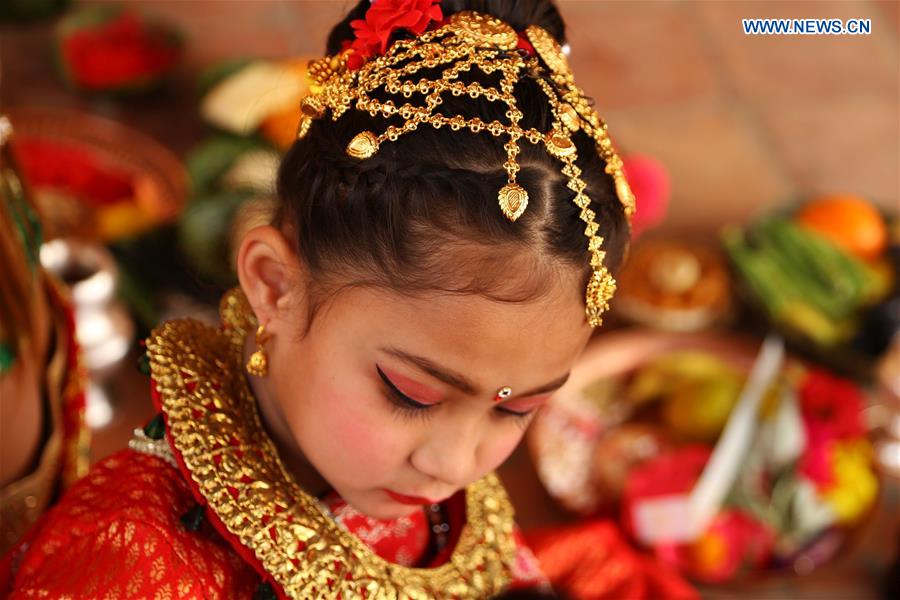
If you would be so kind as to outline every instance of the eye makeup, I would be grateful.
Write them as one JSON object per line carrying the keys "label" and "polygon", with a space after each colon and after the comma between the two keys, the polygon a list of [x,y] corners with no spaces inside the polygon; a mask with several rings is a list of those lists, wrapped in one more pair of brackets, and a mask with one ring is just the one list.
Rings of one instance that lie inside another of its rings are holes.
{"label": "eye makeup", "polygon": [[[376,365],[376,371],[383,385],[386,397],[394,406],[398,410],[408,416],[423,417],[428,416],[429,410],[440,404],[440,400],[425,402],[415,399],[400,389],[401,384],[405,387],[423,390],[428,389],[413,381],[393,372],[390,378],[380,366]],[[504,417],[510,417],[525,420],[545,401],[546,396],[518,399],[508,404],[502,404],[492,407],[495,413]],[[429,395],[430,399],[434,399],[439,395],[432,391]],[[398,384],[397,379],[402,383]]]}
{"label": "eye makeup", "polygon": [[405,417],[412,418],[427,418],[430,414],[429,409],[435,405],[422,403],[412,399],[401,391],[384,372],[377,364],[376,371],[383,385],[383,390],[386,398],[392,405],[393,409]]}
{"label": "eye makeup", "polygon": [[[456,389],[469,396],[477,397],[486,393],[459,373],[440,366],[435,362],[429,359],[409,353],[394,347],[383,347],[378,350],[404,362],[428,376],[438,380]],[[552,392],[563,386],[571,373],[567,373],[553,381],[524,392],[518,390],[520,396],[524,398]]]}
{"label": "eye makeup", "polygon": [[388,385],[392,387],[405,396],[420,404],[427,405],[432,405],[440,403],[444,400],[444,396],[441,392],[390,369],[381,367],[376,365],[380,378]]}
{"label": "eye makeup", "polygon": [[545,403],[549,396],[544,395],[518,399],[508,402],[499,404],[494,407],[499,411],[522,417],[529,415]]}

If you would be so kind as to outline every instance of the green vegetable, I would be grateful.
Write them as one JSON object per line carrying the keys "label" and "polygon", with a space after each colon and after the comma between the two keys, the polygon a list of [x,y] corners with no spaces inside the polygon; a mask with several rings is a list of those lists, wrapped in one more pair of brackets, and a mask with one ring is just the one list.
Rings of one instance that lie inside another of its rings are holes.
{"label": "green vegetable", "polygon": [[754,231],[761,240],[761,246],[767,259],[777,264],[779,268],[791,280],[787,283],[796,293],[828,315],[835,318],[840,317],[854,310],[856,303],[852,288],[838,266],[834,267],[820,254],[818,249],[808,244],[808,240],[797,234],[796,228],[785,221],[772,220],[761,223]]}
{"label": "green vegetable", "polygon": [[733,227],[722,231],[721,240],[737,271],[774,320],[825,346],[837,344],[852,336],[860,308],[867,304],[882,285],[874,271],[821,236],[797,226],[785,218],[774,217],[759,222],[745,233]]}
{"label": "green vegetable", "polygon": [[[851,312],[857,308],[862,298],[862,292],[866,285],[867,274],[863,264],[821,236],[783,219],[774,219],[762,223],[759,228],[767,232],[784,253],[793,253],[800,262],[802,267],[793,274],[815,280],[819,288],[833,298],[835,303],[844,314]],[[833,316],[843,316],[841,313]]]}

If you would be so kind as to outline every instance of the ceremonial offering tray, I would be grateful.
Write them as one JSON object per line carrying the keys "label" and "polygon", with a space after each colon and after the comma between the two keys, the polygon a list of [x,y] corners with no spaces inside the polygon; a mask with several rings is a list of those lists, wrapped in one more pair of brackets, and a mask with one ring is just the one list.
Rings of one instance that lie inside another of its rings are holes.
{"label": "ceremonial offering tray", "polygon": [[540,413],[529,431],[528,444],[535,459],[540,477],[550,493],[566,508],[581,514],[591,514],[603,508],[605,501],[592,486],[590,477],[593,454],[599,441],[608,432],[630,419],[629,409],[618,395],[619,381],[638,370],[641,366],[668,353],[687,349],[708,352],[716,355],[743,372],[749,371],[756,350],[753,340],[740,337],[713,333],[689,334],[659,332],[641,328],[615,331],[600,335],[586,348],[565,386],[556,393],[546,408]]}
{"label": "ceremonial offering tray", "polygon": [[727,264],[720,250],[711,244],[674,238],[657,237],[639,240],[632,248],[627,261],[617,277],[618,285],[614,311],[631,322],[667,331],[695,331],[707,328],[727,320],[732,308],[730,277]]}
{"label": "ceremonial offering tray", "polygon": [[895,216],[885,215],[871,202],[854,196],[825,196],[763,217],[741,227],[729,226],[722,231],[721,240],[732,266],[736,294],[749,310],[749,316],[768,327],[779,331],[793,351],[833,370],[863,380],[874,379],[875,364],[900,328],[900,223]]}
{"label": "ceremonial offering tray", "polygon": [[187,200],[188,180],[184,167],[174,154],[141,132],[102,117],[73,111],[47,108],[15,108],[7,112],[13,128],[12,148],[23,177],[31,188],[44,220],[48,238],[71,236],[107,242],[137,234],[177,218]]}
{"label": "ceremonial offering tray", "polygon": [[[865,400],[856,384],[787,357],[769,365],[767,376],[758,375],[757,340],[726,333],[680,334],[641,329],[615,331],[599,336],[588,346],[566,384],[535,419],[527,439],[542,484],[563,507],[582,516],[612,515],[635,541],[697,581],[717,583],[785,571],[804,574],[833,559],[863,526],[875,503],[878,487],[864,418]],[[731,472],[718,497],[693,533],[680,531],[678,520],[691,513],[708,469],[721,470],[722,446],[732,445]],[[742,420],[744,444],[732,444],[736,420]],[[747,404],[748,390],[756,388],[756,404]],[[685,497],[688,514],[677,502]]]}

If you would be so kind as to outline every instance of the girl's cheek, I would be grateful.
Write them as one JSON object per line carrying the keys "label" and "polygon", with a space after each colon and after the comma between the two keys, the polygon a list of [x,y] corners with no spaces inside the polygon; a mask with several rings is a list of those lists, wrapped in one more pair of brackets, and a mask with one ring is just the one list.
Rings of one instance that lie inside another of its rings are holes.
{"label": "girl's cheek", "polygon": [[384,407],[378,405],[378,398],[365,398],[355,394],[348,395],[333,392],[320,395],[323,401],[320,411],[322,427],[320,433],[331,439],[331,444],[337,446],[342,453],[359,458],[360,462],[371,464],[377,464],[389,461],[402,451],[402,430]]}
{"label": "girl's cheek", "polygon": [[496,469],[509,457],[523,437],[523,431],[516,426],[516,431],[506,432],[496,435],[483,446],[483,451],[481,459],[482,467],[482,476]]}

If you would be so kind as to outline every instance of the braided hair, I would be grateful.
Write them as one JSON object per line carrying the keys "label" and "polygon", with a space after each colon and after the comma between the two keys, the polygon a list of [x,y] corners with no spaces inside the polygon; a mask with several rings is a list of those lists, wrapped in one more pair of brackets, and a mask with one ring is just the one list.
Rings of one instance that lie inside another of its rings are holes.
{"label": "braided hair", "polygon": [[[296,251],[308,270],[308,331],[319,307],[328,297],[349,286],[377,286],[410,295],[427,293],[476,294],[502,302],[528,302],[541,297],[567,273],[579,273],[580,283],[571,292],[581,295],[591,272],[584,241],[583,226],[557,161],[541,148],[528,144],[520,148],[518,182],[529,192],[529,209],[515,222],[508,221],[496,204],[496,191],[506,183],[504,142],[490,135],[425,127],[382,148],[377,154],[363,161],[345,155],[346,144],[361,130],[380,130],[386,123],[360,111],[349,110],[337,120],[316,119],[305,136],[293,144],[280,165],[277,188],[280,201],[275,222],[296,245]],[[605,164],[587,134],[573,135],[591,204],[603,237],[607,268],[613,274],[622,262],[630,231],[611,178],[603,172]],[[541,25],[561,42],[566,38],[562,17],[550,0],[503,2],[497,0],[443,0],[444,16],[468,9],[489,13],[521,30],[532,24]],[[551,108],[536,82],[524,77],[513,90],[524,116],[522,126],[545,130],[552,121]],[[503,118],[503,108],[487,100],[447,96],[441,108],[449,114],[481,117],[485,122]],[[335,54],[352,35],[349,22],[364,15],[370,1],[362,0],[330,34],[327,51]],[[463,76],[475,81],[486,76],[473,72]]]}

